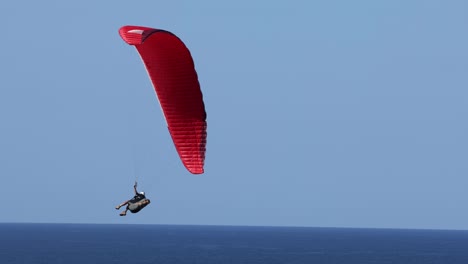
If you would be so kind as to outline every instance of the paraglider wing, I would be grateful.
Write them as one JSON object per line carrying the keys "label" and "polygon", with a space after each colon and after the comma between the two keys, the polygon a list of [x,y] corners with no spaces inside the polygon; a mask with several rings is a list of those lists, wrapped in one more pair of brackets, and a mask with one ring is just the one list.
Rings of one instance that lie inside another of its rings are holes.
{"label": "paraglider wing", "polygon": [[138,26],[125,26],[119,29],[119,34],[125,42],[136,47],[144,63],[155,90],[165,117],[171,136],[180,158],[186,168],[193,174],[200,174],[204,172],[204,162],[205,158],[207,130],[206,115],[203,98],[193,60],[189,51],[183,42],[176,36],[168,31]]}

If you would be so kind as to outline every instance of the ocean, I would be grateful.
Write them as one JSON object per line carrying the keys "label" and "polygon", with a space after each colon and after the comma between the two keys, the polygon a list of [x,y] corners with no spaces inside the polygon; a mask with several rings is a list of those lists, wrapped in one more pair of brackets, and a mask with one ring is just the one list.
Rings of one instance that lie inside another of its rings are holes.
{"label": "ocean", "polygon": [[315,263],[326,264],[357,264],[376,263],[429,264],[435,263],[446,264],[468,264],[468,231],[384,229],[321,228],[301,227],[267,227],[144,225],[70,224],[26,224],[2,223],[0,227],[0,264],[27,264],[32,263],[55,264],[124,263],[138,264],[142,263],[181,264],[189,263],[218,264],[258,264],[262,263],[275,264]]}

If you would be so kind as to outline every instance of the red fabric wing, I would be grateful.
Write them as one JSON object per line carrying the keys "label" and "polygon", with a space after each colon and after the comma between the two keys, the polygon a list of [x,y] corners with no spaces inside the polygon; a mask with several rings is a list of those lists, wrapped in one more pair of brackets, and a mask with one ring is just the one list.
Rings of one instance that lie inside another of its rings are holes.
{"label": "red fabric wing", "polygon": [[206,115],[203,98],[191,54],[182,41],[172,33],[163,30],[134,26],[124,26],[119,31],[120,35],[127,43],[136,47],[145,65],[154,87],[166,120],[168,128],[182,162],[189,171],[194,174],[200,174],[204,172],[204,163],[206,147],[207,130]]}

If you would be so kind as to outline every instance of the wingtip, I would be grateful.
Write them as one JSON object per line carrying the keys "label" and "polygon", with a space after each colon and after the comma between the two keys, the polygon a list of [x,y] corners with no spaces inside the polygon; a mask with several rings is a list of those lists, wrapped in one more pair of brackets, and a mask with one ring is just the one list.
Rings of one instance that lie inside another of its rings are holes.
{"label": "wingtip", "polygon": [[128,44],[131,45],[135,45],[142,44],[146,37],[152,32],[156,30],[157,29],[147,27],[139,26],[125,25],[127,26],[122,26],[119,30],[119,34],[124,41]]}
{"label": "wingtip", "polygon": [[202,168],[197,168],[195,169],[189,169],[189,172],[193,173],[191,174],[199,175],[204,173],[204,169]]}

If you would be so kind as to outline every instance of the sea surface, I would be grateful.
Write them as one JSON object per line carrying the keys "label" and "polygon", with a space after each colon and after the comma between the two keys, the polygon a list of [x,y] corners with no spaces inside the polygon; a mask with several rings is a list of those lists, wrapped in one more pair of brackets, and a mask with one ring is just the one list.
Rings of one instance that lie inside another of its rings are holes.
{"label": "sea surface", "polygon": [[143,263],[189,263],[222,264],[237,263],[241,264],[280,263],[360,264],[375,263],[429,264],[433,263],[448,264],[468,264],[468,231],[371,229],[280,227],[205,226],[145,225],[70,224],[5,224],[0,224],[0,264],[16,264],[39,263],[49,264],[128,263],[136,264]]}

